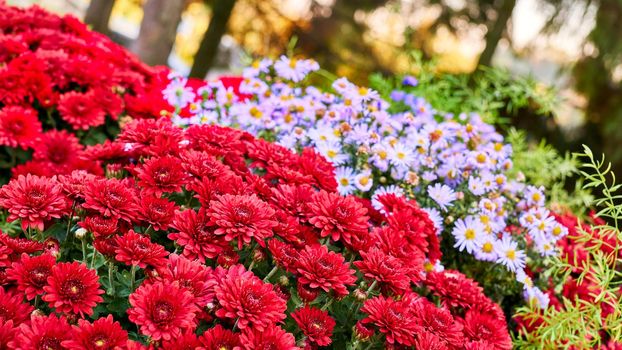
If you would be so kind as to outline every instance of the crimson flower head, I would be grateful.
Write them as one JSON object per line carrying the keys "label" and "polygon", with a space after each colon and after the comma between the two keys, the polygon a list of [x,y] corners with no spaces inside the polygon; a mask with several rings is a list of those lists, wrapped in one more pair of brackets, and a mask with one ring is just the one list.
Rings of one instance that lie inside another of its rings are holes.
{"label": "crimson flower head", "polygon": [[195,316],[198,311],[194,298],[191,292],[175,283],[164,281],[156,281],[158,282],[143,284],[129,297],[131,307],[127,311],[130,320],[139,326],[142,334],[145,334],[155,340],[170,340],[180,336],[184,330],[194,330],[196,323]]}
{"label": "crimson flower head", "polygon": [[214,287],[216,283],[214,279],[210,268],[196,260],[190,260],[182,256],[175,254],[171,254],[167,260],[167,265],[157,270],[159,274],[164,279],[174,282],[178,282],[180,286],[184,287],[194,294],[196,304],[200,307],[206,307],[214,298]]}
{"label": "crimson flower head", "polygon": [[116,255],[115,259],[128,265],[137,266],[144,268],[148,266],[159,267],[166,264],[166,257],[168,253],[163,246],[151,242],[149,236],[139,234],[132,230],[131,230],[122,236],[117,236],[116,239],[117,246],[115,250]]}
{"label": "crimson flower head", "polygon": [[144,189],[157,195],[164,193],[172,193],[181,191],[182,186],[186,184],[188,176],[183,168],[179,159],[171,156],[163,156],[165,157],[151,158],[146,160],[142,167],[136,168],[137,176],[141,185]]}
{"label": "crimson flower head", "polygon": [[56,259],[50,254],[44,254],[32,257],[26,254],[22,254],[20,259],[13,263],[12,267],[6,272],[9,279],[16,281],[17,285],[17,290],[25,294],[28,300],[33,300],[38,295],[42,295],[44,292],[44,286],[47,285],[47,280],[51,273],[52,269],[56,262]]}
{"label": "crimson flower head", "polygon": [[500,318],[495,315],[471,309],[466,312],[463,323],[465,336],[471,341],[484,343],[495,349],[507,350],[512,349],[512,344],[510,336],[507,330],[507,325],[504,318]]}
{"label": "crimson flower head", "polygon": [[[402,294],[410,288],[410,276],[414,274],[413,268],[403,263],[400,259],[384,253],[381,249],[375,247],[366,252],[360,252],[363,261],[355,261],[354,264],[367,279],[379,282],[381,288],[389,290],[396,294]],[[422,273],[421,270],[416,272]]]}
{"label": "crimson flower head", "polygon": [[214,259],[221,254],[227,245],[222,236],[216,235],[214,233],[215,228],[207,225],[209,220],[205,210],[201,209],[198,212],[191,209],[189,209],[179,212],[177,212],[172,225],[178,232],[169,233],[168,238],[174,240],[176,244],[183,248],[183,255],[190,259],[197,259],[203,263],[206,259]]}
{"label": "crimson flower head", "polygon": [[320,346],[326,346],[330,345],[332,341],[331,338],[334,327],[336,324],[335,320],[329,316],[327,311],[325,311],[308,306],[298,309],[291,314],[292,317],[300,329],[310,342]]}
{"label": "crimson flower head", "polygon": [[456,322],[448,309],[438,307],[426,299],[418,298],[412,304],[412,311],[415,316],[415,321],[418,327],[437,336],[445,342],[449,347],[454,348],[461,347],[464,343],[464,339],[462,331],[463,327],[460,323]]}
{"label": "crimson flower head", "polygon": [[249,329],[243,332],[240,338],[245,350],[261,350],[265,349],[282,350],[301,350],[295,344],[295,340],[294,336],[276,325],[272,325],[264,330],[254,329],[256,328]]}
{"label": "crimson flower head", "polygon": [[96,127],[100,125],[104,124],[106,112],[95,103],[97,97],[91,92],[86,93],[71,91],[62,95],[59,102],[58,109],[62,118],[66,121],[76,130],[87,130],[92,127]]}
{"label": "crimson flower head", "polygon": [[13,341],[9,343],[9,347],[13,349],[47,349],[60,350],[65,349],[61,342],[72,339],[72,328],[64,316],[57,317],[53,314],[48,316],[32,316],[29,322],[20,324]]}
{"label": "crimson flower head", "polygon": [[33,309],[31,305],[23,302],[23,296],[17,293],[9,291],[5,291],[3,287],[0,287],[0,324],[12,320],[14,324],[18,325],[28,320]]}
{"label": "crimson flower head", "polygon": [[122,182],[116,179],[98,179],[91,182],[85,187],[84,192],[85,201],[82,205],[85,209],[90,209],[106,217],[112,217],[129,222],[135,219],[136,212],[135,195],[133,191]]}
{"label": "crimson flower head", "polygon": [[333,241],[343,240],[347,244],[352,244],[353,235],[363,236],[368,234],[368,223],[367,210],[358,202],[352,197],[343,197],[336,193],[332,193],[321,191],[314,194],[311,201],[308,205],[309,213],[309,223],[321,230],[320,235],[324,237],[330,236]]}
{"label": "crimson flower head", "polygon": [[21,175],[16,179],[12,179],[9,183],[0,189],[0,206],[9,210],[9,216],[7,220],[10,222],[21,218],[21,224],[23,229],[32,228],[44,230],[44,221],[54,218],[59,218],[67,212],[67,204],[60,185],[55,178],[46,178],[28,174],[27,176]]}
{"label": "crimson flower head", "polygon": [[222,318],[237,319],[238,327],[243,330],[250,327],[261,332],[278,322],[281,322],[285,317],[286,301],[280,298],[275,292],[272,285],[264,282],[254,275],[245,273],[240,274],[233,269],[223,277],[215,288],[216,296],[221,308],[216,311],[216,316]]}
{"label": "crimson flower head", "polygon": [[356,281],[355,271],[350,268],[349,264],[345,262],[343,255],[328,250],[327,246],[320,245],[308,246],[300,253],[296,265],[296,269],[299,275],[297,282],[312,289],[321,289],[327,293],[332,289],[339,298],[348,294],[347,286],[353,285]]}
{"label": "crimson flower head", "polygon": [[28,148],[34,144],[42,131],[41,124],[37,117],[37,113],[34,109],[18,106],[6,106],[0,109],[0,145],[3,145],[15,148],[20,147],[24,149]]}
{"label": "crimson flower head", "polygon": [[390,298],[386,298],[382,296],[379,296],[366,301],[361,309],[361,311],[369,315],[361,321],[363,325],[373,325],[382,333],[386,336],[386,341],[390,344],[400,344],[406,346],[413,346],[415,333],[418,330],[415,318],[407,301],[396,301]]}
{"label": "crimson flower head", "polygon": [[96,271],[88,268],[83,264],[76,262],[70,263],[64,262],[55,265],[44,289],[46,293],[42,298],[45,301],[58,312],[63,313],[70,313],[84,315],[91,315],[95,306],[104,299],[100,296],[104,292],[100,287]]}
{"label": "crimson flower head", "polygon": [[153,227],[156,231],[168,229],[175,216],[176,207],[175,203],[170,201],[165,198],[160,198],[153,196],[144,196],[141,201],[140,205],[139,218]]}
{"label": "crimson flower head", "polygon": [[205,349],[206,350],[242,350],[239,334],[233,332],[229,330],[225,329],[220,325],[216,325],[215,327],[207,330],[203,333],[199,339],[200,342]]}
{"label": "crimson flower head", "polygon": [[226,241],[230,241],[237,240],[238,249],[242,249],[243,244],[250,244],[252,238],[254,238],[260,246],[265,247],[265,240],[273,235],[272,229],[279,224],[273,218],[275,212],[267,203],[262,201],[255,195],[234,195],[226,194],[221,196],[216,200],[211,202],[208,214],[210,217],[210,223],[219,227],[213,232],[217,235],[224,235]]}
{"label": "crimson flower head", "polygon": [[124,347],[128,340],[128,335],[118,322],[114,321],[112,315],[106,317],[102,317],[91,323],[83,319],[78,319],[78,325],[73,327],[72,335],[70,340],[66,340],[62,342],[62,346],[70,350],[110,350]]}

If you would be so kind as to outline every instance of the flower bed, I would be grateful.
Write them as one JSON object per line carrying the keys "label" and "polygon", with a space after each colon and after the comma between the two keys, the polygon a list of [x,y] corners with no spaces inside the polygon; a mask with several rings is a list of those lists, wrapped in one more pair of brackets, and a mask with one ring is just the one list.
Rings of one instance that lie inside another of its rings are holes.
{"label": "flower bed", "polygon": [[[91,31],[82,23],[72,16],[59,17],[36,7],[24,9],[9,6],[0,1],[0,145],[5,146],[0,153],[1,178],[5,182],[10,177],[9,170],[16,174],[35,173],[42,175],[68,173],[75,169],[96,171],[97,167],[83,160],[81,143],[89,144],[102,142],[118,133],[118,119],[128,115],[135,118],[156,118],[166,106],[160,95],[164,76],[156,70],[147,66],[105,36]],[[31,159],[26,165],[15,166]]]}
{"label": "flower bed", "polygon": [[[548,306],[548,297],[532,281],[531,270],[540,268],[545,257],[555,254],[557,241],[567,234],[567,228],[556,221],[555,216],[544,207],[545,199],[544,189],[526,184],[512,167],[512,148],[494,128],[475,114],[452,115],[438,111],[412,92],[419,82],[412,76],[405,77],[399,90],[391,91],[388,100],[381,98],[380,93],[369,88],[356,86],[343,78],[335,80],[326,92],[311,84],[309,76],[320,68],[311,60],[299,60],[282,57],[276,61],[266,59],[256,62],[244,71],[244,79],[239,86],[240,98],[231,88],[215,82],[189,86],[185,78],[173,75],[170,83],[163,93],[176,110],[172,118],[178,125],[223,124],[237,127],[295,150],[312,146],[336,167],[337,190],[344,195],[354,194],[371,200],[375,210],[383,210],[377,196],[388,193],[417,200],[430,217],[441,236],[445,266],[460,269],[482,282],[487,292],[499,300],[506,299],[508,311],[516,306],[516,295],[522,292],[527,299],[536,300],[543,307]],[[430,263],[438,270],[445,268],[437,262],[442,253],[435,245],[429,251]],[[502,265],[509,273],[493,268],[490,264]]]}
{"label": "flower bed", "polygon": [[299,155],[236,130],[214,126],[197,126],[181,129],[164,119],[135,121],[125,126],[116,141],[86,148],[88,160],[105,164],[107,177],[77,171],[57,177],[19,176],[0,190],[0,205],[9,212],[8,222],[14,222],[1,237],[3,250],[0,304],[4,313],[0,343],[7,342],[10,349],[30,348],[33,344],[61,344],[66,348],[91,349],[101,342],[122,347],[139,348],[137,341],[164,349],[228,347],[290,349],[331,345],[336,348],[354,348],[365,342],[373,348],[402,346],[468,348],[512,348],[503,313],[475,283],[456,271],[425,272],[424,262],[436,240],[435,226],[414,201],[390,194],[377,197],[385,215],[375,211],[364,199],[337,194],[332,165],[309,148]]}

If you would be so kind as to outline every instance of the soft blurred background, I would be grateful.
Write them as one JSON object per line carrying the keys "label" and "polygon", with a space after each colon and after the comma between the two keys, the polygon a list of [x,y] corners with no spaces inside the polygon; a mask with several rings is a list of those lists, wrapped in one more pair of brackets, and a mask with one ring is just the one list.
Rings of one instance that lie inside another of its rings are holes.
{"label": "soft blurred background", "polygon": [[252,57],[277,56],[284,53],[313,57],[326,70],[349,78],[358,84],[366,84],[370,73],[377,72],[387,75],[398,73],[417,74],[417,65],[413,63],[413,52],[434,63],[435,71],[466,76],[478,74],[481,66],[499,67],[516,76],[530,76],[543,86],[555,86],[559,99],[555,112],[544,121],[530,118],[542,117],[530,110],[521,110],[511,122],[526,129],[536,139],[544,138],[559,150],[579,150],[582,143],[588,144],[597,152],[605,152],[620,174],[622,166],[622,100],[622,0],[487,0],[477,1],[455,0],[89,0],[9,0],[8,4],[25,5],[37,4],[58,13],[70,13],[84,20],[94,29],[107,35],[134,52],[150,65],[166,65],[194,77],[212,77],[224,74],[239,74]]}

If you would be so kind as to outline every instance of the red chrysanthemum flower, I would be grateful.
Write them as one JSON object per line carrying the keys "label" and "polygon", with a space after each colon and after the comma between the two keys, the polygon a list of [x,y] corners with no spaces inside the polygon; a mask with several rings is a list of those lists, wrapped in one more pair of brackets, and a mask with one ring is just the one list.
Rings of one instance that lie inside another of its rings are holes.
{"label": "red chrysanthemum flower", "polygon": [[54,218],[59,218],[67,212],[67,204],[61,188],[55,178],[45,178],[32,175],[20,176],[16,179],[12,179],[9,183],[0,189],[0,206],[7,209],[9,213],[8,221],[10,222],[21,218],[21,225],[23,229],[32,228],[44,230],[44,221]]}
{"label": "red chrysanthemum flower", "polygon": [[510,336],[507,330],[507,326],[505,319],[501,319],[489,313],[484,313],[477,310],[470,310],[466,312],[463,323],[464,329],[464,334],[469,341],[480,342],[486,343],[495,349],[506,350],[512,349],[512,344]]}
{"label": "red chrysanthemum flower", "polygon": [[27,300],[33,300],[38,295],[42,295],[44,291],[43,287],[47,284],[47,280],[51,273],[52,269],[56,262],[56,260],[51,254],[43,254],[35,257],[31,257],[26,254],[22,254],[20,260],[13,263],[12,267],[7,270],[7,277],[12,280],[16,281],[18,290],[26,295]]}
{"label": "red chrysanthemum flower", "polygon": [[136,212],[135,195],[133,191],[121,181],[114,179],[99,179],[88,184],[84,189],[85,203],[81,205],[86,209],[90,209],[106,217],[112,217],[129,222],[135,219]]}
{"label": "red chrysanthemum flower", "polygon": [[74,91],[70,91],[61,95],[58,107],[62,119],[69,123],[74,130],[87,130],[92,127],[96,127],[104,124],[106,113],[101,107],[96,104],[97,96],[90,92],[84,93]]}
{"label": "red chrysanthemum flower", "polygon": [[207,178],[213,180],[224,177],[228,177],[235,174],[230,168],[212,155],[206,152],[190,150],[185,152],[180,155],[182,168],[196,179]]}
{"label": "red chrysanthemum flower", "polygon": [[265,349],[282,350],[301,350],[296,345],[294,336],[290,333],[288,333],[281,328],[275,325],[273,325],[263,330],[253,328],[243,332],[240,338],[242,344],[245,350],[261,350]]}
{"label": "red chrysanthemum flower", "polygon": [[229,330],[225,329],[220,325],[216,325],[216,326],[207,330],[200,336],[199,340],[205,349],[206,350],[241,350],[241,345],[240,338],[239,334],[233,332]]}
{"label": "red chrysanthemum flower", "polygon": [[368,315],[362,322],[364,324],[372,324],[376,326],[381,333],[385,334],[386,340],[389,344],[400,344],[406,346],[412,346],[414,343],[414,337],[415,333],[418,329],[413,315],[406,301],[397,301],[381,296],[367,300],[361,310]]}
{"label": "red chrysanthemum flower", "polygon": [[193,210],[189,209],[177,213],[172,225],[178,232],[174,232],[168,235],[168,238],[174,240],[176,244],[183,248],[183,255],[190,259],[197,259],[203,263],[206,259],[214,259],[221,254],[227,245],[222,236],[214,234],[215,227],[208,226],[209,217],[206,214],[205,210],[201,209],[197,212]]}
{"label": "red chrysanthemum flower", "polygon": [[7,320],[9,321],[4,320],[4,321],[0,323],[0,350],[9,350],[9,343],[14,340],[18,329],[14,325],[15,323],[11,320]]}
{"label": "red chrysanthemum flower", "polygon": [[148,266],[157,268],[165,265],[168,253],[163,246],[151,242],[149,236],[139,234],[132,230],[130,230],[122,236],[117,236],[116,239],[115,259],[120,262],[133,266],[138,266],[144,269]]}
{"label": "red chrysanthemum flower", "polygon": [[171,254],[167,260],[167,265],[159,269],[158,272],[161,278],[169,281],[176,282],[181,286],[186,288],[194,295],[196,304],[201,308],[206,307],[209,303],[213,301],[215,296],[214,289],[216,282],[212,275],[212,271],[208,267],[196,260],[190,260],[182,256]]}
{"label": "red chrysanthemum flower", "polygon": [[70,350],[113,350],[121,348],[125,346],[128,339],[128,335],[118,322],[114,321],[112,315],[106,317],[102,317],[96,320],[92,323],[82,319],[78,319],[78,326],[73,326],[73,330],[70,340],[66,340],[62,342],[62,346]]}
{"label": "red chrysanthemum flower", "polygon": [[311,186],[303,185],[299,186],[287,185],[279,185],[278,187],[272,189],[273,195],[271,204],[272,203],[283,210],[283,211],[292,216],[297,218],[300,222],[307,222],[306,213],[308,212],[307,205],[311,200],[312,196],[315,192]]}
{"label": "red chrysanthemum flower", "polygon": [[310,147],[305,147],[300,156],[298,163],[302,173],[312,176],[315,184],[320,188],[326,191],[333,192],[337,192],[337,182],[334,175],[335,170],[333,164],[328,161],[314,149]]}
{"label": "red chrysanthemum flower", "polygon": [[295,266],[299,275],[298,279],[298,283],[305,285],[312,289],[321,289],[328,293],[332,289],[339,298],[348,294],[347,286],[353,285],[356,281],[355,271],[349,268],[349,264],[345,262],[343,255],[328,250],[327,246],[319,245],[314,246],[308,246],[300,253]]}
{"label": "red chrysanthemum flower", "polygon": [[464,339],[462,331],[463,327],[460,323],[456,322],[450,311],[445,308],[440,308],[423,298],[419,297],[415,300],[410,300],[413,313],[418,329],[434,334],[441,339],[451,347],[458,348],[464,345]]}
{"label": "red chrysanthemum flower", "polygon": [[308,203],[309,215],[309,223],[321,230],[320,234],[323,238],[329,236],[335,241],[343,240],[347,244],[352,244],[352,235],[357,235],[364,236],[368,234],[368,222],[369,218],[366,216],[367,210],[359,203],[351,197],[343,197],[336,193],[330,193],[321,191],[313,195],[312,201]]}
{"label": "red chrysanthemum flower", "polygon": [[20,324],[13,341],[9,343],[9,348],[22,350],[31,349],[62,350],[66,349],[61,342],[72,339],[72,328],[67,321],[65,317],[61,316],[60,318],[53,314],[48,316],[32,316],[29,322]]}
{"label": "red chrysanthemum flower", "polygon": [[280,322],[285,318],[286,302],[275,293],[271,284],[262,282],[258,277],[251,275],[227,274],[219,283],[215,288],[216,296],[221,308],[216,311],[216,316],[223,318],[237,319],[238,326],[241,330],[251,327],[257,330],[262,331],[268,328],[275,323]]}
{"label": "red chrysanthemum flower", "polygon": [[[410,289],[410,277],[415,273],[412,267],[403,264],[401,260],[386,254],[378,248],[375,247],[366,252],[360,252],[363,261],[355,261],[354,264],[367,279],[378,282],[380,286],[383,290],[388,290],[396,294],[401,294]],[[424,272],[420,269],[419,273]]]}
{"label": "red chrysanthemum flower", "polygon": [[321,346],[326,346],[330,345],[332,341],[331,338],[334,327],[336,324],[335,320],[328,315],[328,312],[315,308],[308,306],[298,309],[290,315],[291,316],[303,333],[311,343]]}
{"label": "red chrysanthemum flower", "polygon": [[283,268],[288,271],[293,272],[295,271],[295,263],[298,258],[299,253],[294,247],[287,243],[285,243],[276,239],[271,239],[268,243],[268,248],[272,254],[274,260],[277,265]]}
{"label": "red chrysanthemum flower", "polygon": [[83,314],[91,315],[95,306],[104,299],[100,296],[104,292],[100,287],[96,271],[88,268],[85,265],[78,262],[71,263],[58,263],[52,268],[52,272],[47,281],[48,285],[43,288],[46,293],[42,299],[45,301],[58,312],[85,315]]}
{"label": "red chrysanthemum flower", "polygon": [[198,311],[194,298],[191,292],[175,283],[164,281],[156,281],[158,282],[143,284],[129,297],[131,307],[127,311],[130,320],[139,326],[142,334],[149,336],[155,340],[170,340],[180,336],[184,330],[194,330],[196,324],[195,315]]}
{"label": "red chrysanthemum flower", "polygon": [[68,172],[74,170],[74,165],[80,161],[80,157],[83,151],[83,147],[76,136],[64,130],[57,130],[53,129],[42,134],[39,140],[33,145],[34,151],[33,156],[33,160],[52,165],[57,171]]}
{"label": "red chrysanthemum flower", "polygon": [[238,249],[242,249],[243,244],[250,244],[252,237],[260,246],[265,247],[265,240],[273,235],[272,228],[279,224],[273,220],[275,211],[266,203],[262,201],[254,195],[232,195],[226,194],[221,196],[216,200],[211,202],[208,211],[210,218],[210,223],[219,227],[213,232],[217,235],[224,235],[226,241],[232,241],[237,240]]}
{"label": "red chrysanthemum flower", "polygon": [[140,209],[138,216],[138,218],[144,221],[153,227],[153,229],[157,231],[162,230],[167,230],[175,217],[176,208],[177,208],[175,203],[170,201],[165,198],[160,198],[152,196],[144,196],[140,202]]}
{"label": "red chrysanthemum flower", "polygon": [[79,222],[80,226],[90,232],[96,237],[107,237],[112,235],[118,232],[119,222],[117,218],[113,217],[106,217],[98,215],[88,215],[83,221]]}
{"label": "red chrysanthemum flower", "polygon": [[170,156],[155,158],[150,158],[140,167],[136,168],[137,177],[140,181],[140,185],[146,190],[156,194],[180,192],[182,188],[187,182],[188,176],[182,167],[178,158]]}
{"label": "red chrysanthemum flower", "polygon": [[42,131],[41,124],[37,116],[37,112],[30,108],[26,108],[18,106],[6,106],[0,109],[0,144],[14,148],[19,147],[26,149],[32,146],[40,135]]}
{"label": "red chrysanthemum flower", "polygon": [[31,305],[23,302],[23,296],[13,292],[5,291],[3,287],[0,287],[0,323],[2,323],[11,320],[17,325],[22,323],[29,319],[31,313],[34,309]]}
{"label": "red chrysanthemum flower", "polygon": [[179,337],[174,338],[169,341],[163,341],[159,348],[163,350],[206,350],[201,344],[196,334],[190,331],[186,331]]}
{"label": "red chrysanthemum flower", "polygon": [[446,270],[442,272],[436,272],[432,271],[427,274],[424,283],[433,293],[440,297],[441,301],[449,307],[456,307],[469,308],[476,307],[482,309],[487,309],[484,304],[492,304],[488,298],[486,298],[481,287],[474,281],[468,278],[460,272],[452,270]]}
{"label": "red chrysanthemum flower", "polygon": [[44,245],[40,242],[28,239],[16,237],[12,237],[4,233],[0,232],[0,243],[4,244],[6,247],[12,251],[12,253],[18,256],[23,253],[30,254],[36,253],[41,251],[44,249]]}
{"label": "red chrysanthemum flower", "polygon": [[59,182],[62,186],[64,193],[72,200],[82,200],[84,197],[83,193],[86,185],[96,179],[95,175],[91,174],[84,170],[74,170],[68,175],[60,175],[58,178]]}

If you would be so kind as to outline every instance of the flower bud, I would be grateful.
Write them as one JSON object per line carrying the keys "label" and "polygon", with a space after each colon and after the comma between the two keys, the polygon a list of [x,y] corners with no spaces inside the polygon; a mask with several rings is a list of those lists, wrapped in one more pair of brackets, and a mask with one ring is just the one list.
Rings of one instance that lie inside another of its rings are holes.
{"label": "flower bud", "polygon": [[253,261],[256,262],[260,262],[265,260],[266,259],[266,255],[264,251],[261,249],[255,249],[253,252]]}
{"label": "flower bud", "polygon": [[356,338],[361,341],[366,341],[370,339],[374,334],[374,330],[372,328],[368,327],[360,321],[358,321],[355,325],[353,330]]}
{"label": "flower bud", "polygon": [[283,275],[279,277],[278,284],[284,286],[288,286],[289,284],[289,278],[287,276]]}
{"label": "flower bud", "polygon": [[367,300],[367,293],[359,288],[357,288],[353,293],[355,299],[360,302],[365,302],[363,301]]}
{"label": "flower bud", "polygon": [[306,303],[308,303],[312,302],[317,298],[319,294],[319,290],[315,289],[308,288],[308,287],[300,283],[297,283],[297,292],[300,299]]}
{"label": "flower bud", "polygon": [[75,232],[75,237],[78,239],[84,239],[87,233],[87,230],[83,228],[78,228]]}

